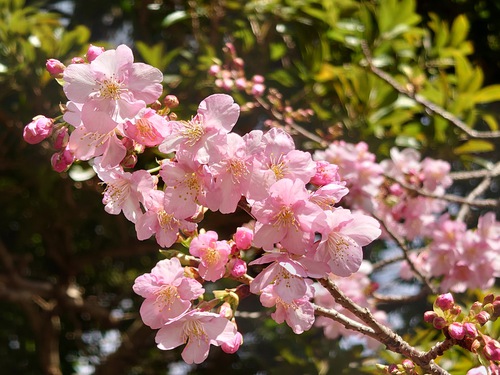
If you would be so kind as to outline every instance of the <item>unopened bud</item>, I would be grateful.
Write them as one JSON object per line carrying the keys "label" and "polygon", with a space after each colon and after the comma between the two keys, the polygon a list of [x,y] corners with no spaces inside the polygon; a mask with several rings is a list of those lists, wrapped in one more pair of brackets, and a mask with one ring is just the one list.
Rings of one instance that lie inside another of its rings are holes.
{"label": "unopened bud", "polygon": [[434,320],[438,315],[433,311],[426,311],[424,314],[424,321],[432,324]]}
{"label": "unopened bud", "polygon": [[471,311],[477,314],[478,313],[482,310],[482,308],[483,304],[477,301],[473,303],[470,309],[470,311]]}
{"label": "unopened bud", "polygon": [[88,62],[92,62],[94,60],[105,51],[104,47],[95,46],[91,44],[90,45],[86,54],[86,57]]}
{"label": "unopened bud", "polygon": [[440,330],[446,327],[448,323],[447,322],[444,318],[438,316],[438,317],[435,318],[432,323],[433,325],[436,329]]}
{"label": "unopened bud", "polygon": [[245,227],[238,227],[233,237],[237,247],[241,250],[246,250],[250,248],[252,244],[254,233],[252,229]]}
{"label": "unopened bud", "polygon": [[464,332],[467,337],[475,338],[478,334],[475,324],[468,322],[467,322],[463,324]]}
{"label": "unopened bud", "polygon": [[39,116],[34,117],[32,121],[24,127],[23,133],[23,137],[26,142],[32,144],[36,144],[49,137],[52,132],[53,128],[54,120],[46,117],[42,115],[37,115]]}
{"label": "unopened bud", "polygon": [[448,332],[451,337],[458,340],[462,340],[465,336],[465,333],[464,328],[462,324],[458,322],[454,322],[448,326]]}
{"label": "unopened bud", "polygon": [[229,262],[230,272],[232,276],[237,278],[243,276],[247,271],[247,265],[245,261],[244,261],[240,258],[234,258]]}
{"label": "unopened bud", "polygon": [[46,68],[52,77],[57,78],[62,78],[63,76],[64,71],[66,67],[63,63],[56,59],[48,59],[46,63]]}
{"label": "unopened bud", "polygon": [[73,57],[71,61],[71,63],[76,64],[81,64],[85,63],[85,59],[81,57]]}
{"label": "unopened bud", "polygon": [[52,155],[51,159],[51,163],[52,167],[55,171],[60,173],[66,171],[72,164],[74,160],[74,156],[70,150],[66,148],[66,149],[63,150],[56,153]]}
{"label": "unopened bud", "polygon": [[447,293],[438,296],[435,302],[435,305],[444,311],[450,310],[454,305],[454,299],[451,293]]}
{"label": "unopened bud", "polygon": [[494,294],[489,293],[491,294],[486,295],[483,300],[483,305],[487,305],[488,304],[493,303],[493,302],[495,298]]}
{"label": "unopened bud", "polygon": [[67,146],[69,139],[68,127],[62,127],[58,129],[57,129],[55,133],[54,148],[56,150],[61,150]]}
{"label": "unopened bud", "polygon": [[163,104],[168,108],[172,109],[177,107],[179,105],[179,101],[177,97],[174,95],[167,95],[163,100]]}
{"label": "unopened bud", "polygon": [[120,164],[121,164],[123,168],[134,168],[138,160],[138,158],[136,154],[134,153],[132,154],[130,154],[125,157]]}
{"label": "unopened bud", "polygon": [[485,311],[481,311],[480,313],[475,316],[476,321],[482,326],[483,325],[490,320],[490,316],[491,317],[489,313]]}

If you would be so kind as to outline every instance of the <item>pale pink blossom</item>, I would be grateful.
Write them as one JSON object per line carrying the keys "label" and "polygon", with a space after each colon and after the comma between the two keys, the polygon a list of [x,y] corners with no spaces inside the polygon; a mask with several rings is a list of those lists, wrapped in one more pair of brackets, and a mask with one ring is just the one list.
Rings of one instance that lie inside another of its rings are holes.
{"label": "pale pink blossom", "polygon": [[128,120],[123,125],[125,135],[140,144],[149,147],[153,147],[159,145],[164,139],[169,132],[168,122],[165,117],[158,115],[152,108],[143,108],[132,121]]}
{"label": "pale pink blossom", "polygon": [[166,210],[173,213],[176,217],[184,219],[190,218],[199,211],[199,205],[206,205],[206,193],[212,184],[212,175],[206,165],[201,165],[188,157],[183,157],[183,152],[177,152],[177,161],[164,160],[161,164],[161,169],[159,173],[165,183],[165,200],[164,204]]}
{"label": "pale pink blossom", "polygon": [[315,260],[327,263],[334,274],[340,276],[348,276],[357,271],[361,264],[363,257],[362,246],[365,246],[380,236],[381,232],[379,223],[373,218],[360,213],[353,213],[349,210],[341,208],[337,208],[332,211],[325,211],[324,226],[320,231],[322,237],[317,246],[314,257]]}
{"label": "pale pink blossom", "polygon": [[101,162],[100,158],[95,159],[94,169],[100,178],[106,185],[103,197],[103,204],[105,204],[105,210],[110,214],[118,215],[122,211],[127,219],[134,223],[142,214],[140,203],[146,204],[150,197],[150,191],[155,189],[156,181],[151,174],[144,170],[138,170],[132,173],[124,171],[122,167],[107,168],[103,168]]}
{"label": "pale pink blossom", "polygon": [[276,310],[270,316],[279,324],[286,322],[288,326],[292,329],[295,334],[300,334],[310,329],[315,321],[314,308],[309,299],[313,296],[311,291],[306,295],[300,298],[287,302],[281,299],[279,295],[275,292],[276,286],[274,285],[268,285],[262,292],[260,296],[260,301],[264,307],[271,307],[275,306]]}
{"label": "pale pink blossom", "polygon": [[314,233],[316,229],[315,219],[323,212],[317,205],[309,201],[309,194],[304,185],[304,182],[298,179],[294,180],[285,178],[278,181],[271,186],[269,190],[269,195],[266,199],[254,203],[251,212],[256,219],[254,241],[255,247],[261,247],[265,250],[272,250],[275,244],[280,243],[288,251],[297,254],[305,254],[311,246],[314,240]]}
{"label": "pale pink blossom", "polygon": [[26,142],[31,144],[35,144],[39,143],[50,136],[52,133],[54,123],[54,119],[46,117],[42,115],[37,115],[39,116],[34,117],[31,122],[24,127],[23,133],[23,137]]}
{"label": "pale pink blossom", "polygon": [[224,275],[228,261],[231,249],[227,241],[218,241],[218,234],[213,231],[208,231],[205,233],[201,233],[191,241],[189,249],[190,254],[200,258],[200,264],[198,268],[199,273],[202,278],[208,281],[215,281],[219,279]]}
{"label": "pale pink blossom", "polygon": [[144,240],[150,238],[154,233],[157,243],[164,248],[168,248],[177,241],[179,230],[186,231],[189,233],[194,231],[197,226],[196,224],[185,220],[176,218],[172,213],[165,211],[164,206],[164,191],[154,190],[149,194],[151,198],[145,206],[146,210],[144,214],[139,216],[135,224],[138,240]]}
{"label": "pale pink blossom", "polygon": [[133,288],[134,292],[145,298],[141,306],[140,311],[141,317],[144,323],[154,329],[160,328],[170,321],[175,320],[187,312],[191,305],[191,301],[197,298],[204,293],[204,290],[199,282],[191,278],[184,276],[184,269],[177,258],[160,260],[150,273],[144,274],[136,278]]}
{"label": "pale pink blossom", "polygon": [[189,121],[173,121],[168,124],[172,130],[159,147],[160,151],[166,153],[182,150],[186,151],[193,156],[196,161],[203,164],[208,162],[213,148],[217,151],[226,144],[225,135],[230,132],[239,117],[240,109],[231,96],[224,94],[215,94],[208,97],[201,102],[198,108],[197,114]]}
{"label": "pale pink blossom", "polygon": [[[90,132],[96,132],[106,134],[113,130],[118,124],[135,117],[140,110],[144,108],[146,104],[153,103],[161,95],[163,75],[159,70],[143,63],[134,63],[131,49],[124,45],[120,45],[114,50],[108,50],[102,53],[88,64],[71,64],[64,70],[64,92],[70,101],[81,105],[81,119],[83,123]],[[79,126],[79,124],[70,123],[75,126]]]}
{"label": "pale pink blossom", "polygon": [[189,364],[195,363],[196,364],[202,363],[208,356],[210,345],[219,346],[225,343],[229,344],[234,344],[237,333],[235,324],[215,313],[193,310],[184,315],[177,320],[168,322],[158,331],[155,339],[159,349],[166,350],[170,350],[186,343],[186,345],[181,354],[184,361]]}

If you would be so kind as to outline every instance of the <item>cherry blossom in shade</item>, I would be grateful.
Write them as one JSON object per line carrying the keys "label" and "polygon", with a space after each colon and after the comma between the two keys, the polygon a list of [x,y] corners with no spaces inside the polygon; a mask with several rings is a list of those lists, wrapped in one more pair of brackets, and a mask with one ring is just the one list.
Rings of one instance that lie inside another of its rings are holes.
{"label": "cherry blossom in shade", "polygon": [[348,276],[357,271],[361,264],[363,257],[362,247],[368,244],[381,235],[380,224],[375,219],[360,213],[353,213],[349,210],[341,208],[337,208],[332,211],[325,211],[324,227],[320,231],[322,237],[317,246],[314,258],[315,260],[327,263],[334,274],[340,276]]}
{"label": "cherry blossom in shade", "polygon": [[304,254],[311,246],[314,240],[315,222],[319,215],[323,212],[320,207],[309,201],[309,194],[305,187],[304,182],[300,180],[292,180],[284,178],[273,184],[269,190],[269,195],[265,200],[254,202],[251,212],[257,221],[255,227],[254,246],[261,247],[265,250],[272,250],[276,243],[280,243],[288,251],[297,254]]}
{"label": "cherry blossom in shade", "polygon": [[250,265],[263,264],[272,262],[271,264],[263,270],[254,278],[250,284],[250,291],[255,294],[259,293],[269,285],[274,285],[273,292],[285,302],[289,302],[304,297],[307,293],[309,281],[304,278],[309,277],[324,277],[329,270],[326,264],[316,262],[303,256],[292,256],[285,252],[266,252],[263,256],[251,262]]}
{"label": "cherry blossom in shade", "polygon": [[279,324],[280,324],[286,321],[287,325],[290,326],[295,334],[300,334],[307,330],[309,330],[315,321],[314,308],[310,300],[313,295],[309,287],[309,289],[307,296],[287,302],[283,301],[275,291],[276,285],[268,285],[262,292],[260,296],[260,300],[263,306],[268,307],[276,306],[276,310],[270,316]]}
{"label": "cherry blossom in shade", "polygon": [[89,64],[70,64],[64,71],[64,82],[63,90],[70,101],[81,105],[81,120],[90,132],[108,133],[118,124],[135,117],[140,110],[144,108],[146,104],[153,103],[162,93],[163,74],[157,68],[141,63],[134,63],[131,49],[124,45],[120,45],[114,50],[108,50],[95,57]]}
{"label": "cherry blossom in shade", "polygon": [[193,279],[184,276],[184,269],[177,258],[160,260],[150,273],[143,274],[136,279],[133,288],[134,292],[145,298],[141,306],[140,311],[141,317],[145,324],[154,329],[160,328],[170,321],[175,320],[187,312],[191,305],[191,300],[195,299],[204,293],[204,290],[199,282]]}
{"label": "cherry blossom in shade", "polygon": [[239,116],[240,110],[238,104],[236,104],[231,96],[224,94],[215,94],[208,97],[201,102],[198,108],[197,113],[190,121],[173,121],[169,124],[173,130],[159,147],[160,151],[166,153],[182,150],[188,151],[197,162],[204,164],[208,162],[212,148],[217,149],[225,144],[225,134],[231,131]]}
{"label": "cherry blossom in shade", "polygon": [[260,200],[264,198],[268,188],[277,181],[285,178],[293,180],[298,178],[305,184],[309,182],[316,172],[316,164],[309,153],[297,150],[290,135],[283,130],[278,128],[273,128],[267,132],[263,134],[261,140],[262,144],[259,148],[260,153],[254,153],[253,169],[251,175],[251,180],[250,189],[247,195],[251,200]]}
{"label": "cherry blossom in shade", "polygon": [[207,231],[206,233],[202,233],[197,237],[192,240],[189,249],[190,254],[200,258],[200,264],[198,268],[199,273],[202,278],[208,281],[215,281],[219,279],[224,275],[229,256],[231,252],[231,248],[227,241],[217,241],[218,237],[217,233],[213,231]]}
{"label": "cherry blossom in shade", "polygon": [[166,210],[173,213],[176,217],[185,219],[191,217],[197,213],[200,205],[206,205],[206,192],[212,183],[212,177],[207,165],[201,165],[188,157],[184,157],[185,153],[178,151],[176,161],[164,160],[161,164],[161,169],[159,173],[165,183],[165,200],[164,204]]}
{"label": "cherry blossom in shade", "polygon": [[[246,194],[249,188],[251,173],[253,156],[247,153],[246,144],[242,137],[234,133],[229,133],[227,136],[227,146],[220,152],[216,162],[210,165],[210,171],[211,171],[215,182],[213,191],[207,198],[209,208],[214,211],[218,210],[222,213],[227,214],[235,211],[242,196]],[[218,202],[218,206],[211,202]]]}
{"label": "cherry blossom in shade", "polygon": [[146,206],[146,212],[142,215],[140,215],[135,224],[138,240],[144,240],[150,238],[154,233],[157,243],[164,248],[168,248],[177,241],[179,230],[193,232],[197,226],[196,224],[182,219],[178,219],[172,214],[165,211],[164,206],[164,191],[153,190],[150,194],[151,200]]}
{"label": "cherry blossom in shade", "polygon": [[170,350],[186,343],[186,345],[181,354],[184,361],[189,364],[195,363],[196,364],[202,363],[208,356],[210,345],[219,346],[225,343],[233,343],[237,334],[236,325],[225,318],[214,313],[195,310],[192,310],[177,320],[168,322],[158,331],[155,339],[159,349],[166,350]]}
{"label": "cherry blossom in shade", "polygon": [[146,204],[150,197],[150,190],[154,189],[156,184],[156,180],[151,174],[144,170],[138,170],[132,173],[124,172],[123,167],[103,168],[101,162],[101,158],[95,158],[94,169],[100,178],[106,185],[103,198],[103,204],[105,204],[105,211],[111,214],[117,215],[122,211],[127,219],[134,223],[142,214],[140,203]]}
{"label": "cherry blossom in shade", "polygon": [[132,121],[127,120],[123,126],[125,135],[141,145],[148,147],[153,147],[159,145],[164,139],[169,132],[169,128],[167,120],[162,116],[158,115],[152,108],[145,108],[140,111]]}

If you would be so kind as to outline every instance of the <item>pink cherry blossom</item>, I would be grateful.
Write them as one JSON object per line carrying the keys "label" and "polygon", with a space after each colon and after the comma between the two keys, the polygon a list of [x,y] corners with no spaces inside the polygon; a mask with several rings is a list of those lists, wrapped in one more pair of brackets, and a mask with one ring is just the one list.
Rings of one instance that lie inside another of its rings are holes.
{"label": "pink cherry blossom", "polygon": [[266,199],[254,203],[251,211],[257,221],[255,225],[255,230],[254,243],[256,247],[261,247],[265,250],[272,250],[275,243],[281,243],[286,250],[296,254],[305,254],[311,246],[314,240],[315,222],[317,218],[323,211],[316,205],[309,201],[309,194],[301,180],[291,180],[286,178],[280,180],[273,184],[269,190],[269,195]]}
{"label": "pink cherry blossom", "polygon": [[154,233],[157,243],[164,248],[168,248],[177,241],[179,230],[186,231],[189,233],[195,231],[197,224],[181,219],[176,218],[172,213],[165,211],[164,206],[164,191],[153,190],[150,194],[151,200],[145,205],[146,211],[144,214],[139,216],[135,224],[138,240],[144,240],[150,238]]}
{"label": "pink cherry blossom", "polygon": [[199,257],[201,261],[198,270],[201,277],[208,281],[215,281],[219,279],[224,275],[229,256],[231,249],[227,241],[217,241],[218,237],[217,233],[213,231],[208,231],[194,238],[191,242],[189,249],[190,254]]}
{"label": "pink cherry blossom", "polygon": [[[163,74],[157,69],[142,63],[134,63],[131,49],[124,45],[120,45],[114,50],[108,50],[102,53],[88,64],[71,64],[64,70],[64,91],[70,101],[81,105],[81,119],[83,123],[90,132],[108,133],[125,120],[134,118],[145,105],[154,102],[162,92],[162,86]],[[77,127],[81,124],[71,124]]]}
{"label": "pink cherry blossom", "polygon": [[142,145],[149,147],[153,147],[159,145],[164,139],[169,132],[168,122],[164,117],[159,115],[152,108],[145,108],[140,111],[132,121],[127,120],[124,125],[124,131],[125,135]]}
{"label": "pink cherry blossom", "polygon": [[150,273],[143,274],[136,279],[133,288],[134,292],[145,298],[140,310],[141,317],[145,324],[154,329],[160,328],[170,321],[175,320],[187,312],[191,305],[191,300],[197,298],[205,292],[200,283],[193,279],[184,276],[184,269],[177,258],[160,260]]}
{"label": "pink cherry blossom", "polygon": [[182,150],[186,151],[193,156],[196,161],[203,164],[208,162],[212,147],[216,150],[226,144],[224,135],[231,131],[239,116],[240,109],[231,96],[224,94],[215,94],[208,97],[201,102],[198,108],[197,114],[189,121],[172,121],[170,124],[172,131],[165,139],[163,143],[158,147],[160,151],[166,153]]}
{"label": "pink cherry blossom", "polygon": [[329,265],[331,270],[335,275],[342,276],[348,276],[357,271],[361,264],[363,257],[362,247],[368,244],[381,235],[380,224],[375,219],[360,213],[353,213],[348,209],[338,208],[332,211],[325,211],[324,227],[320,231],[322,236],[321,240],[318,244],[314,257],[316,261],[323,261]]}
{"label": "pink cherry blossom", "polygon": [[107,185],[104,193],[103,202],[106,212],[116,215],[123,211],[126,218],[132,222],[135,223],[142,214],[140,203],[146,204],[150,197],[149,192],[155,188],[156,180],[146,170],[138,170],[132,173],[124,172],[122,167],[108,168],[102,168],[100,157],[95,160],[94,168],[100,179]]}
{"label": "pink cherry blossom", "polygon": [[314,308],[311,302],[309,301],[312,296],[310,289],[308,294],[300,298],[287,302],[281,299],[275,291],[276,285],[268,285],[262,292],[260,296],[260,300],[263,306],[268,307],[276,306],[276,310],[270,316],[279,324],[280,324],[286,321],[287,325],[290,326],[295,334],[300,334],[310,329],[315,321]]}
{"label": "pink cherry blossom", "polygon": [[181,354],[184,361],[188,364],[196,363],[197,364],[202,363],[208,356],[210,345],[219,346],[225,343],[229,344],[234,343],[237,334],[236,327],[233,323],[215,313],[192,310],[177,320],[168,322],[158,331],[155,339],[159,349],[166,350],[170,350],[186,343],[186,345]]}

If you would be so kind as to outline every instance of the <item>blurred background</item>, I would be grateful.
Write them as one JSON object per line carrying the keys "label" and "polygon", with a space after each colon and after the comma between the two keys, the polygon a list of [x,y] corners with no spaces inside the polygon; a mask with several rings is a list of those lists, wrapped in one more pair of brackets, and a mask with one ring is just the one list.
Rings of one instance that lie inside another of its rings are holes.
{"label": "blurred background", "polygon": [[[373,363],[393,360],[389,354],[370,349],[353,339],[326,340],[318,327],[299,336],[267,319],[268,312],[258,310],[255,296],[242,301],[239,325],[246,341],[238,353],[230,356],[213,347],[207,361],[199,366],[189,366],[180,361],[180,349],[164,352],[155,348],[153,331],[142,325],[138,315],[141,300],[131,290],[134,279],[162,258],[154,241],[137,241],[134,226],[123,217],[105,214],[101,200],[102,187],[96,178],[81,177],[86,173],[60,174],[51,170],[49,143],[33,146],[22,141],[22,128],[36,115],[56,116],[65,100],[60,86],[44,69],[47,58],[56,58],[67,64],[73,56],[84,56],[90,43],[112,49],[123,42],[133,48],[136,59],[155,66],[164,72],[165,94],[177,95],[181,104],[175,113],[189,119],[202,99],[215,92],[229,92],[244,109],[235,131],[242,133],[280,121],[293,135],[298,147],[313,151],[336,139],[367,143],[381,161],[393,146],[417,148],[423,155],[452,160],[455,171],[489,165],[498,151],[498,140],[467,141],[457,129],[417,104],[402,100],[399,92],[368,70],[365,52],[369,51],[375,65],[395,78],[406,89],[417,92],[465,121],[470,126],[483,131],[498,130],[500,90],[500,2],[485,0],[271,0],[240,1],[236,0],[82,0],[46,1],[0,0],[0,361],[2,373],[27,375],[48,374],[213,374],[352,374],[375,373]],[[423,327],[421,317],[428,303],[425,298],[400,306],[381,306],[402,334],[418,331],[415,339],[422,344],[436,338]],[[207,220],[209,227],[230,234],[231,230],[248,219],[243,213],[229,218],[213,214]],[[264,91],[256,94],[230,83],[234,77],[243,78],[249,83],[255,75],[264,77]],[[459,372],[473,363],[459,349],[449,364]],[[215,65],[233,75],[224,83],[210,68]],[[453,187],[462,194],[473,187],[467,183]],[[145,153],[139,163],[153,162],[156,155]],[[379,247],[367,251],[367,259],[376,260]],[[486,197],[498,197],[498,185],[493,185]],[[471,223],[478,218],[472,211]],[[301,129],[314,135],[308,138]]]}

